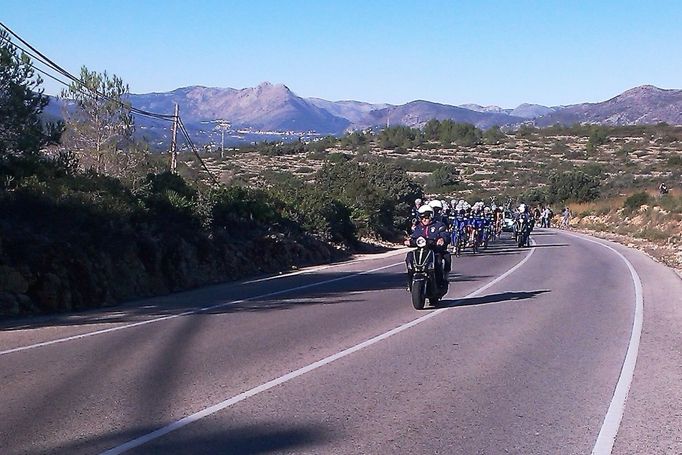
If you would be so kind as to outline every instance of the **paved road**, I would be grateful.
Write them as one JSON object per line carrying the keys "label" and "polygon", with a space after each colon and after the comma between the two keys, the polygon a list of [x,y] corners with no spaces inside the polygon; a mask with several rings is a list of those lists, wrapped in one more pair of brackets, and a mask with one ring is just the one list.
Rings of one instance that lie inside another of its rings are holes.
{"label": "paved road", "polygon": [[682,352],[682,282],[673,272],[633,250],[611,244],[611,250],[588,238],[553,230],[539,230],[535,236],[536,248],[519,250],[505,240],[484,254],[455,259],[450,292],[442,308],[415,312],[404,289],[403,253],[314,269],[305,273],[241,284],[223,285],[70,317],[17,321],[0,327],[0,454],[119,452],[130,446],[130,453],[281,453],[586,454],[594,449],[615,394],[628,348],[632,356],[633,325],[637,336],[636,289],[626,257],[643,284],[644,322],[634,376],[622,420],[617,412],[615,454],[682,454]]}

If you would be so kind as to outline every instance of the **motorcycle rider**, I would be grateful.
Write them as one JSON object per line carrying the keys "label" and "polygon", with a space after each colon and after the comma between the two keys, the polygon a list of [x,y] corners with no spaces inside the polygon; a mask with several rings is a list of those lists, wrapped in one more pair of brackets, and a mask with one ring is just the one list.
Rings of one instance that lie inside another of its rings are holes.
{"label": "motorcycle rider", "polygon": [[534,219],[527,205],[523,203],[521,203],[518,208],[517,220],[515,224],[515,239],[518,235],[522,235],[523,233],[518,231],[519,221],[522,220],[524,221],[523,225],[524,225],[528,235],[527,241],[529,244],[530,232],[532,231],[534,223]]}
{"label": "motorcycle rider", "polygon": [[[422,205],[419,209],[419,221],[409,238],[403,243],[407,246],[416,246],[416,240],[420,237],[436,241],[434,248],[436,268],[439,272],[435,275],[440,287],[447,282],[449,272],[451,268],[451,259],[447,249],[450,240],[450,236],[445,225],[440,221],[434,219],[434,213],[433,208],[429,205]],[[408,271],[408,289],[411,284],[412,278],[412,273]],[[408,255],[413,254],[413,252],[409,252]]]}
{"label": "motorcycle rider", "polygon": [[446,228],[446,230],[449,229],[449,222],[447,218],[443,213],[443,203],[439,200],[435,199],[429,202],[429,206],[433,209],[433,221],[438,221],[444,224]]}

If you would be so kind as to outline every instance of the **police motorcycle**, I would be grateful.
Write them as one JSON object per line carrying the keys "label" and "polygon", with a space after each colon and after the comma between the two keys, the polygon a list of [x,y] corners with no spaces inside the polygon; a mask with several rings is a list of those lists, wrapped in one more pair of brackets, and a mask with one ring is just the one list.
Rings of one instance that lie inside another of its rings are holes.
{"label": "police motorcycle", "polygon": [[[408,276],[408,289],[411,295],[412,304],[415,309],[420,310],[424,308],[427,298],[432,306],[436,306],[443,297],[447,294],[449,286],[445,271],[445,261],[437,258],[436,248],[439,240],[420,236],[406,240],[405,245],[416,247],[413,251],[408,252],[405,260]],[[424,214],[429,208],[420,209],[420,214]]]}
{"label": "police motorcycle", "polygon": [[515,224],[514,231],[515,235],[515,239],[519,248],[530,246],[530,233],[533,227],[529,219],[530,218],[526,212],[525,204],[521,204],[518,210],[519,212]]}

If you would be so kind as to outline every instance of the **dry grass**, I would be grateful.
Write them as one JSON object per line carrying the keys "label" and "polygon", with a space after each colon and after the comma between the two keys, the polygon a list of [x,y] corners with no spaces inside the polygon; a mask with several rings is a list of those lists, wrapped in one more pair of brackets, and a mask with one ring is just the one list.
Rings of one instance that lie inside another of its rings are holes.
{"label": "dry grass", "polygon": [[640,249],[659,261],[682,271],[682,195],[670,194],[662,198],[657,196],[655,191],[650,190],[651,203],[640,207],[628,215],[623,208],[625,197],[617,197],[584,204],[572,204],[571,208],[577,215],[572,221],[572,226],[589,231],[594,234]]}

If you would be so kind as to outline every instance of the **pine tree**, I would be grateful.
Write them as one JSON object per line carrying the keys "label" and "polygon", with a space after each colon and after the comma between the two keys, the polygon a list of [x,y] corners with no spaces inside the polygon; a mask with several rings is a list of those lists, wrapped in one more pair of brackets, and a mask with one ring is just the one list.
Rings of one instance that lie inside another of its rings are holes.
{"label": "pine tree", "polygon": [[61,126],[55,124],[43,125],[41,115],[49,100],[40,87],[43,81],[40,77],[36,75],[29,56],[23,52],[19,53],[18,49],[13,45],[6,31],[0,29],[0,157],[10,154],[21,155],[37,154],[44,145],[57,141],[61,132]]}
{"label": "pine tree", "polygon": [[80,83],[72,82],[68,88],[61,93],[62,98],[75,102],[75,109],[69,109],[65,112],[68,139],[75,148],[95,153],[99,171],[101,171],[103,152],[107,150],[115,150],[121,142],[131,143],[134,130],[134,122],[130,110],[130,103],[125,99],[129,92],[129,86],[123,80],[115,75],[110,78],[106,71],[102,73],[90,71],[83,65],[80,75]]}

